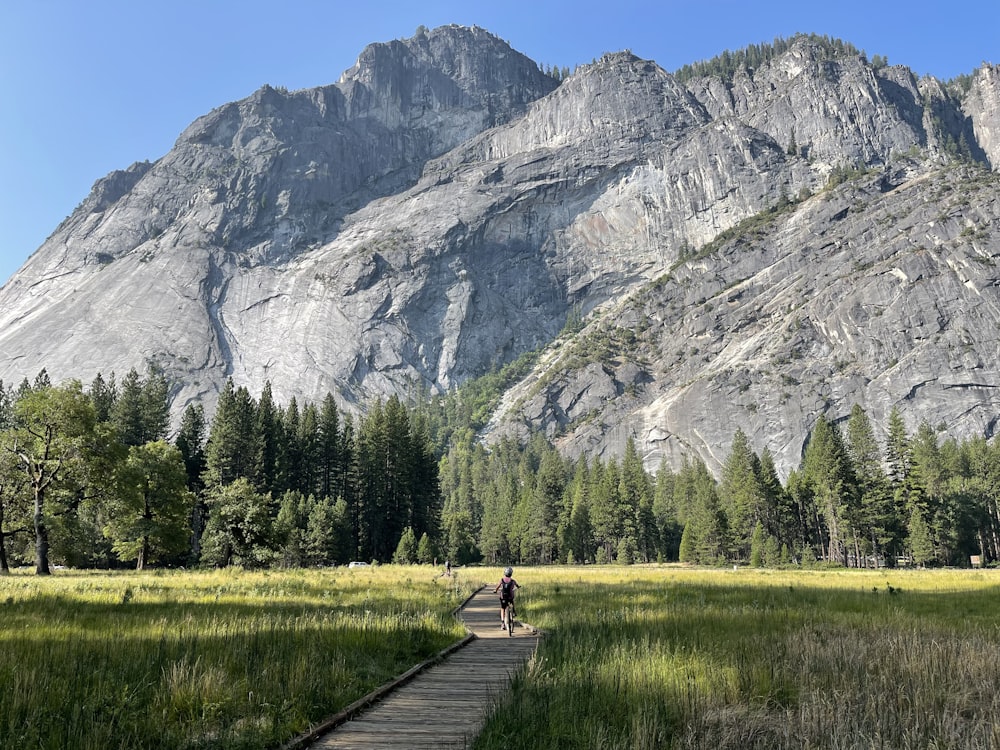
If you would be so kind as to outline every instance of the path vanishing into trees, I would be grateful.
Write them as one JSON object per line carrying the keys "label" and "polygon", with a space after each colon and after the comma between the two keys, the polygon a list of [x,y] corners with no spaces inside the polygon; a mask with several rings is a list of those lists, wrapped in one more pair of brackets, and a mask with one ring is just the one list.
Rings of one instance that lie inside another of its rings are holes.
{"label": "path vanishing into trees", "polygon": [[297,743],[297,747],[313,750],[368,750],[465,748],[479,733],[487,715],[509,683],[514,672],[535,653],[540,635],[520,623],[512,636],[500,628],[498,598],[489,587],[482,587],[457,613],[471,634],[460,645],[435,664],[426,668],[417,668],[385,688],[386,694],[366,707],[346,711],[351,716],[332,719],[334,727],[308,743]]}

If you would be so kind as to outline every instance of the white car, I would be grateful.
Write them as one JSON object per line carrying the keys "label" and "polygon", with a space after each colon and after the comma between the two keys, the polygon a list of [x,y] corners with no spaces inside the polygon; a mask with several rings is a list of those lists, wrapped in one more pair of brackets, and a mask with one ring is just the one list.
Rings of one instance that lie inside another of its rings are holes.
{"label": "white car", "polygon": [[360,561],[353,561],[349,563],[349,568],[355,568],[368,567],[369,563],[364,562]]}

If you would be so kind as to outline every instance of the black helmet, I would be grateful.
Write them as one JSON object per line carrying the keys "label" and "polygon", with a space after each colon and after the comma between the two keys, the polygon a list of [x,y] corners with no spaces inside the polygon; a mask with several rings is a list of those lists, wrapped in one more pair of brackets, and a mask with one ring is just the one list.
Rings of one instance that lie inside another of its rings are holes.
{"label": "black helmet", "polygon": [[509,566],[507,567],[506,567],[504,571],[504,575],[509,577],[512,576],[513,572],[513,568]]}

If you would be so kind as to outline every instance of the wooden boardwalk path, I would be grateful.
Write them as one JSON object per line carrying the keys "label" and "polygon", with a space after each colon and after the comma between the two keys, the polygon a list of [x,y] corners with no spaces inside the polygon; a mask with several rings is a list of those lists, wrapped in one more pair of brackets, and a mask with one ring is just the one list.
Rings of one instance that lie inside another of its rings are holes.
{"label": "wooden boardwalk path", "polygon": [[333,729],[308,746],[312,750],[369,750],[465,748],[481,729],[486,715],[497,697],[507,686],[514,671],[532,656],[537,646],[538,634],[523,627],[515,627],[513,638],[500,628],[498,598],[490,588],[483,588],[472,597],[458,614],[466,626],[477,637],[442,661],[420,673],[360,714]]}

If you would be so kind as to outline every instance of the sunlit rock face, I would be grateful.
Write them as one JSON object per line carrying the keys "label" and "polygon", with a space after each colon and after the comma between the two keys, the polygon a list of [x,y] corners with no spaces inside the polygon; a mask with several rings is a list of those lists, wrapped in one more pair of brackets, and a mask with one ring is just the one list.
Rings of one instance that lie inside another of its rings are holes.
{"label": "sunlit rock face", "polygon": [[[360,410],[374,397],[446,390],[544,346],[537,369],[507,394],[487,436],[544,430],[569,453],[618,454],[632,437],[652,467],[696,454],[717,467],[737,426],[785,468],[796,464],[809,429],[820,413],[840,420],[857,401],[879,422],[895,404],[909,420],[947,424],[950,434],[991,434],[1000,410],[997,394],[997,165],[1000,160],[1000,77],[994,68],[979,69],[963,92],[897,67],[875,68],[860,56],[833,56],[805,37],[754,71],[682,80],[626,52],[608,54],[560,82],[484,30],[451,26],[364,49],[355,65],[330,86],[294,92],[265,87],[244,100],[223,105],[188,126],[166,157],[106,176],[0,292],[0,378],[10,385],[45,368],[57,380],[160,366],[173,382],[174,414],[198,400],[209,409],[227,377],[258,395],[269,380],[277,400],[318,400],[331,391],[345,410]],[[583,329],[561,333],[568,319],[582,319]]]}

